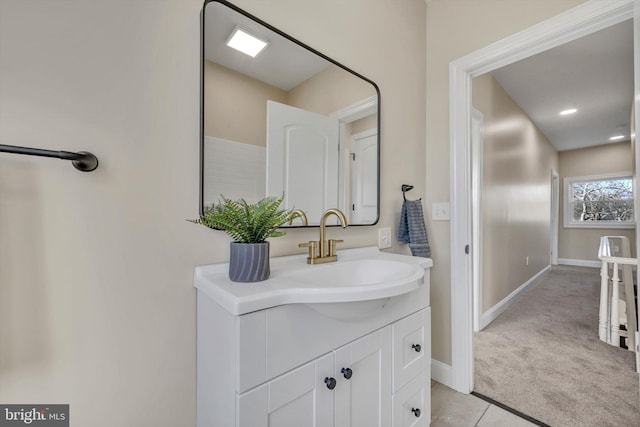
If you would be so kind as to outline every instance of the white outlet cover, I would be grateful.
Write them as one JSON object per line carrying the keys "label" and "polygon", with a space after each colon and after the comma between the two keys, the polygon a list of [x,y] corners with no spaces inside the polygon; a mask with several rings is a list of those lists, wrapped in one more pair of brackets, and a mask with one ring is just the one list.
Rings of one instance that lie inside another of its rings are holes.
{"label": "white outlet cover", "polygon": [[437,221],[450,221],[450,213],[449,202],[440,202],[438,203],[432,203],[432,220]]}
{"label": "white outlet cover", "polygon": [[384,227],[379,229],[378,244],[379,249],[383,249],[392,247],[391,246],[391,228],[389,227]]}

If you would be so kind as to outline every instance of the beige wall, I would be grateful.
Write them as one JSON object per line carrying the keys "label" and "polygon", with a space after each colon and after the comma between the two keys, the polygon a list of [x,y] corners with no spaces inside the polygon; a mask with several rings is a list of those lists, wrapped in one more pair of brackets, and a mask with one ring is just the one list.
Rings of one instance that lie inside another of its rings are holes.
{"label": "beige wall", "polygon": [[482,291],[483,313],[488,310],[550,264],[550,231],[551,169],[558,170],[558,156],[556,150],[528,117],[489,73],[473,79],[473,106],[483,113],[484,123],[482,193],[482,233],[483,237],[482,254],[483,287]]}
{"label": "beige wall", "polygon": [[[2,0],[0,7],[0,142],[58,150],[90,150],[100,158],[100,166],[94,173],[81,173],[60,160],[0,154],[0,403],[50,402],[71,404],[72,425],[98,427],[195,426],[195,298],[193,266],[228,260],[227,235],[185,221],[198,215],[200,28],[201,0],[123,0],[112,2],[69,0],[63,2]],[[376,245],[378,227],[397,227],[402,182],[413,184],[416,197],[425,196],[425,89],[426,82],[425,1],[340,1],[235,0],[237,5],[377,82],[383,94],[381,221],[377,226],[330,230],[329,234],[345,240],[344,247]],[[272,242],[273,256],[304,252],[296,243],[317,238],[317,229],[295,230]],[[393,251],[407,252],[394,243]]]}
{"label": "beige wall", "polygon": [[204,132],[206,136],[212,136],[232,141],[266,147],[266,109],[267,99],[285,103],[287,96],[287,92],[207,60],[204,69],[205,83],[204,105],[205,109]]}
{"label": "beige wall", "polygon": [[289,91],[287,102],[293,106],[321,114],[328,115],[369,97],[376,95],[375,89],[372,85],[337,66],[332,65],[325,69]]}
{"label": "beige wall", "polygon": [[[522,0],[516,1],[494,0],[430,0],[427,5],[427,38],[426,147],[427,153],[426,176],[427,188],[425,199],[427,217],[431,218],[431,203],[449,201],[450,168],[449,131],[449,80],[448,69],[449,63],[465,55],[578,5],[585,0]],[[450,259],[450,222],[428,220],[427,227],[430,237],[434,267],[432,271],[432,333],[433,357],[447,364],[451,364]],[[383,90],[383,113],[385,99]]]}
{"label": "beige wall", "polygon": [[358,120],[351,123],[351,133],[354,134],[372,129],[376,129],[378,125],[377,120],[377,115],[372,115]]}
{"label": "beige wall", "polygon": [[600,239],[604,235],[627,236],[631,243],[632,256],[635,256],[635,229],[579,228],[564,228],[564,209],[563,198],[565,193],[564,178],[608,174],[620,172],[633,172],[633,161],[631,145],[628,141],[624,142],[568,151],[559,152],[560,198],[559,239],[558,255],[560,259],[596,261]]}

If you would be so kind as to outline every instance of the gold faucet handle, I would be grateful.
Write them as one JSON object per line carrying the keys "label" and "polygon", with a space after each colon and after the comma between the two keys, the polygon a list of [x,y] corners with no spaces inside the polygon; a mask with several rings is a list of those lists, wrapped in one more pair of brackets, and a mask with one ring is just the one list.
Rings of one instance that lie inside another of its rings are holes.
{"label": "gold faucet handle", "polygon": [[303,247],[308,247],[309,251],[308,260],[317,258],[317,250],[318,242],[314,241],[308,241],[310,242],[301,243],[300,242],[298,246],[302,248]]}
{"label": "gold faucet handle", "polygon": [[336,244],[338,243],[342,243],[345,241],[341,240],[333,239],[329,239],[328,244],[329,242],[329,251],[328,256],[335,256],[336,254]]}

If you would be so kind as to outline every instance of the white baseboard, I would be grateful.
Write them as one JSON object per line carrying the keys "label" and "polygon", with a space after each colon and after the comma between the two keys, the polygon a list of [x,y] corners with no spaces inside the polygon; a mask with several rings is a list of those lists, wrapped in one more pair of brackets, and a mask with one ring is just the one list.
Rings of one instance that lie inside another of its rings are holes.
{"label": "white baseboard", "polygon": [[600,261],[584,260],[571,259],[567,259],[559,258],[558,260],[558,264],[563,265],[575,266],[600,268],[602,264],[601,263]]}
{"label": "white baseboard", "polygon": [[450,388],[453,388],[453,375],[452,366],[446,364],[435,359],[431,359],[431,378],[436,381]]}
{"label": "white baseboard", "polygon": [[480,321],[480,330],[484,329],[487,326],[508,308],[515,300],[518,296],[530,287],[537,283],[542,277],[546,273],[550,270],[551,266],[549,265],[544,268],[502,300],[499,302],[486,312],[482,314]]}

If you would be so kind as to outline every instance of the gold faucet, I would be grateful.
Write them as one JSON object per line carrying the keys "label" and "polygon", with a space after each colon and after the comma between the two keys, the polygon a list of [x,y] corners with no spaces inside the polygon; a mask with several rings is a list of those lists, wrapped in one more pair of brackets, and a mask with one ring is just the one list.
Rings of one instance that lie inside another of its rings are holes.
{"label": "gold faucet", "polygon": [[303,211],[299,209],[294,209],[296,210],[291,211],[288,223],[290,225],[292,225],[293,221],[296,217],[300,217],[302,221],[304,226],[308,226],[308,220],[306,215]]}
{"label": "gold faucet", "polygon": [[326,221],[329,216],[335,215],[340,219],[342,227],[345,228],[348,226],[346,218],[342,211],[338,209],[329,209],[323,213],[320,223],[320,239],[318,242],[314,241],[310,241],[306,243],[300,243],[299,247],[309,247],[309,255],[307,259],[307,264],[316,264],[337,261],[336,248],[336,243],[342,243],[343,240],[328,239],[328,243],[325,239],[326,231]]}

